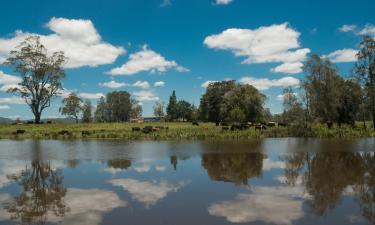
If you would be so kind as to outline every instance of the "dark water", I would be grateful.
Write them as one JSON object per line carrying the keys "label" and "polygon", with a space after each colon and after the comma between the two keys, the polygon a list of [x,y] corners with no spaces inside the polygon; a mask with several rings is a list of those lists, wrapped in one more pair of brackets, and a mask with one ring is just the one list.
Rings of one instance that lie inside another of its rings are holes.
{"label": "dark water", "polygon": [[336,141],[305,139],[264,139],[266,140],[234,144],[222,142],[210,143],[137,142],[131,143],[124,142],[68,141],[0,141],[0,224],[33,224],[106,225],[123,224],[154,225],[158,224],[183,225],[200,224],[204,225],[239,224],[328,224],[375,224],[375,139],[364,139],[353,141]]}

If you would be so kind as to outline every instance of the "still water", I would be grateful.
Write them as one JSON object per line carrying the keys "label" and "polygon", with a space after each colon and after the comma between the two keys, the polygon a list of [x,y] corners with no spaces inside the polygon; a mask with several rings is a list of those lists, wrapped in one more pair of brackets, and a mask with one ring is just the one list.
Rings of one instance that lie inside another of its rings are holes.
{"label": "still water", "polygon": [[0,224],[33,224],[106,225],[123,224],[154,225],[180,225],[200,224],[204,225],[239,224],[313,224],[375,224],[375,139],[362,139],[354,141],[344,141],[304,139],[266,139],[247,143],[205,142],[125,142],[93,141],[0,141]]}

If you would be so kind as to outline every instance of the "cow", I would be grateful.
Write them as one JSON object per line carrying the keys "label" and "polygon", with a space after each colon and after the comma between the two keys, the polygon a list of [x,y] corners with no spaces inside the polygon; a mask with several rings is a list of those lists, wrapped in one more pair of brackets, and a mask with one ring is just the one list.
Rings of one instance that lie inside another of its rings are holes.
{"label": "cow", "polygon": [[199,123],[196,121],[195,121],[191,123],[193,124],[191,125],[195,126],[199,126]]}
{"label": "cow", "polygon": [[141,131],[141,128],[139,127],[132,127],[132,132]]}

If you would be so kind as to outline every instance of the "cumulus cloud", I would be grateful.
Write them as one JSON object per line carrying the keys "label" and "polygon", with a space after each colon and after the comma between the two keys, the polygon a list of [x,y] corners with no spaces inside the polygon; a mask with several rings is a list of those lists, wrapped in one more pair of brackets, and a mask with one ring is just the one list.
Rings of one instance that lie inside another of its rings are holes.
{"label": "cumulus cloud", "polygon": [[300,82],[299,80],[293,77],[285,77],[278,79],[273,79],[273,80],[266,78],[245,77],[242,77],[239,81],[240,83],[252,85],[253,86],[259,90],[266,90],[272,87],[287,87],[292,86],[290,87],[295,87],[299,86]]}
{"label": "cumulus cloud", "polygon": [[154,87],[164,87],[165,86],[165,82],[163,81],[158,81],[154,83]]}
{"label": "cumulus cloud", "polygon": [[148,46],[144,45],[141,51],[131,54],[128,61],[120,67],[114,68],[107,73],[113,75],[133,75],[142,72],[148,71],[153,73],[157,72],[162,73],[170,69],[174,69],[179,72],[186,72],[190,70],[178,65],[175,61],[170,61],[166,60],[163,56],[148,48]]}
{"label": "cumulus cloud", "polygon": [[172,184],[166,181],[161,181],[157,182],[155,181],[151,182],[145,181],[140,181],[133,179],[114,179],[109,182],[113,185],[121,187],[125,190],[129,192],[133,199],[134,199],[141,203],[145,204],[146,208],[154,205],[158,202],[166,197],[168,193],[172,192],[176,192],[180,189],[191,183],[186,181],[182,181],[176,184]]}
{"label": "cumulus cloud", "polygon": [[340,49],[342,50],[337,50],[327,55],[323,55],[323,58],[327,58],[333,62],[338,63],[350,62],[354,62],[358,60],[357,59],[356,55],[358,52],[358,50],[352,49]]}
{"label": "cumulus cloud", "polygon": [[342,32],[351,32],[355,34],[355,35],[359,35],[363,36],[364,35],[368,35],[372,37],[375,37],[375,25],[371,24],[366,24],[364,27],[360,28],[356,25],[344,25],[341,27],[337,29]]}
{"label": "cumulus cloud", "polygon": [[4,72],[0,70],[0,91],[6,92],[7,91],[11,88],[19,87],[18,86],[18,84],[23,81],[22,80],[20,77],[12,75],[5,74]]}
{"label": "cumulus cloud", "polygon": [[0,104],[26,104],[24,100],[25,99],[23,99],[19,97],[3,97],[5,98],[0,98]]}
{"label": "cumulus cloud", "polygon": [[115,89],[123,87],[137,87],[145,89],[147,89],[151,86],[150,85],[147,81],[136,81],[135,83],[131,84],[123,82],[109,81],[110,82],[99,83],[99,86],[103,87],[107,87],[110,88]]}
{"label": "cumulus cloud", "polygon": [[[299,69],[295,68],[297,64],[305,60],[307,55],[311,50],[307,48],[302,49],[298,40],[300,36],[299,32],[290,27],[287,23],[277,25],[273,25],[266,27],[260,27],[254,30],[248,29],[238,29],[234,28],[228,29],[219,34],[212,35],[205,38],[204,43],[209,48],[231,51],[235,56],[239,56],[247,58],[242,63],[246,64],[263,63],[279,63],[286,64],[281,67],[272,69],[276,72],[297,73],[302,72],[301,63]],[[293,64],[293,70],[289,69]]]}
{"label": "cumulus cloud", "polygon": [[7,105],[0,105],[0,110],[8,110],[11,108]]}
{"label": "cumulus cloud", "polygon": [[59,51],[63,51],[68,58],[65,68],[75,68],[85,66],[90,66],[92,67],[105,64],[111,64],[116,60],[118,56],[125,53],[124,48],[112,45],[103,41],[94,26],[91,20],[75,19],[57,18],[53,17],[45,26],[54,32],[48,35],[43,35],[20,31],[16,31],[13,37],[9,38],[0,38],[0,63],[4,61],[8,56],[10,51],[20,44],[25,38],[31,35],[38,35],[41,37],[41,41],[50,52]]}
{"label": "cumulus cloud", "polygon": [[299,62],[295,62],[291,63],[284,63],[270,70],[273,72],[278,73],[288,73],[293,74],[300,73],[302,71],[303,63]]}
{"label": "cumulus cloud", "polygon": [[124,207],[128,204],[126,202],[122,201],[116,193],[112,191],[103,190],[99,189],[85,189],[69,188],[65,197],[64,200],[70,211],[66,213],[64,217],[57,217],[51,214],[49,217],[49,222],[61,222],[62,225],[83,225],[90,224],[95,225],[100,224],[104,215],[109,212],[116,208]]}
{"label": "cumulus cloud", "polygon": [[131,85],[134,87],[139,87],[144,89],[148,89],[150,86],[150,84],[146,81],[137,81],[133,84]]}
{"label": "cumulus cloud", "polygon": [[202,83],[201,87],[206,88],[210,85],[208,84],[214,83],[219,81],[207,80],[209,81],[204,81],[206,82]]}
{"label": "cumulus cloud", "polygon": [[216,3],[218,5],[227,5],[231,3],[232,2],[234,1],[232,0],[216,0],[215,4]]}
{"label": "cumulus cloud", "polygon": [[81,98],[86,99],[90,99],[95,100],[93,99],[98,99],[105,96],[103,93],[80,93],[77,95]]}
{"label": "cumulus cloud", "polygon": [[171,6],[172,5],[171,0],[163,0],[160,5],[160,7],[164,7]]}
{"label": "cumulus cloud", "polygon": [[141,101],[155,101],[159,100],[159,97],[155,95],[152,91],[148,91],[145,90],[136,92],[131,93],[136,97],[136,100]]}
{"label": "cumulus cloud", "polygon": [[225,217],[229,222],[236,223],[247,223],[259,221],[262,221],[266,223],[273,224],[291,225],[295,221],[303,217],[303,202],[305,197],[302,188],[296,187],[288,187],[283,186],[279,187],[257,187],[250,193],[241,193],[233,200],[225,201],[213,204],[209,206],[208,210],[211,215]]}
{"label": "cumulus cloud", "polygon": [[143,165],[135,167],[134,170],[139,173],[142,173],[149,172],[151,168],[151,166],[147,164],[143,164]]}
{"label": "cumulus cloud", "polygon": [[368,24],[361,30],[360,30],[358,34],[361,35],[368,35],[374,37],[375,37],[375,25],[369,24]]}
{"label": "cumulus cloud", "polygon": [[346,25],[344,25],[337,29],[340,31],[343,32],[354,32],[357,28],[357,26],[352,24],[353,25],[344,24]]}

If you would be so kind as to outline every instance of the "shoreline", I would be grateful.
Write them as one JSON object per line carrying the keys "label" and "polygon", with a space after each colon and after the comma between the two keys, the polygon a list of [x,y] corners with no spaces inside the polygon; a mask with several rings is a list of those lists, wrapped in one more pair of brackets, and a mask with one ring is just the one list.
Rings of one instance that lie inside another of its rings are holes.
{"label": "shoreline", "polygon": [[[200,123],[199,126],[195,126],[190,123],[180,122],[157,122],[155,123],[99,123],[77,124],[52,124],[30,125],[26,124],[18,125],[0,125],[0,139],[22,140],[23,139],[56,140],[147,140],[153,141],[158,140],[163,141],[204,140],[221,141],[238,141],[268,138],[322,138],[345,139],[368,138],[375,137],[375,132],[369,127],[365,130],[359,125],[355,128],[347,126],[337,127],[328,130],[324,124],[314,124],[308,129],[294,131],[292,127],[270,127],[264,130],[257,130],[253,127],[243,130],[224,130],[222,126],[217,126],[213,123]],[[136,127],[141,129],[146,126],[159,127],[163,127],[145,134],[142,130],[132,131]]]}

